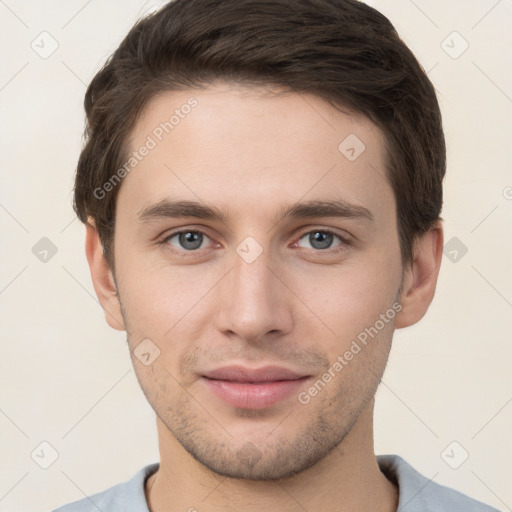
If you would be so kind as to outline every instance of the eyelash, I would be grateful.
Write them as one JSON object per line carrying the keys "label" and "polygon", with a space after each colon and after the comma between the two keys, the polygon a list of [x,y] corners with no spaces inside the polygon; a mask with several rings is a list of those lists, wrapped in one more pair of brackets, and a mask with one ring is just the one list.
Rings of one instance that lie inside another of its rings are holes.
{"label": "eyelash", "polygon": [[[172,232],[159,242],[159,245],[163,245],[165,249],[173,254],[177,254],[181,256],[188,257],[197,255],[202,249],[191,250],[189,251],[176,249],[169,244],[168,241],[177,235],[185,233],[198,233],[209,238],[212,238],[205,231],[196,228],[194,229],[188,229]],[[311,229],[301,233],[296,242],[297,243],[306,235],[312,233],[319,232],[334,236],[339,238],[341,242],[339,245],[331,249],[327,249],[323,250],[319,249],[311,249],[309,250],[320,254],[324,253],[329,254],[337,254],[347,250],[351,243],[348,239],[333,231],[328,229]]]}

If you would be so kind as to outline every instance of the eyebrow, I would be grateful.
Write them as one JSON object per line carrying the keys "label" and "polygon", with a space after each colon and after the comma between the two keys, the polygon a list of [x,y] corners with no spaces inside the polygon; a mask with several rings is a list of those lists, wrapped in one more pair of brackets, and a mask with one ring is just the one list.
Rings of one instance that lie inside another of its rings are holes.
{"label": "eyebrow", "polygon": [[[281,207],[278,217],[283,219],[288,218],[309,218],[332,217],[363,220],[373,224],[374,217],[371,211],[364,206],[354,204],[341,199],[333,200],[313,200]],[[168,199],[164,199],[158,203],[144,207],[137,213],[137,221],[144,223],[172,218],[183,218],[192,217],[207,220],[218,220],[225,223],[229,220],[229,215],[217,208],[196,201],[184,200],[173,201]]]}

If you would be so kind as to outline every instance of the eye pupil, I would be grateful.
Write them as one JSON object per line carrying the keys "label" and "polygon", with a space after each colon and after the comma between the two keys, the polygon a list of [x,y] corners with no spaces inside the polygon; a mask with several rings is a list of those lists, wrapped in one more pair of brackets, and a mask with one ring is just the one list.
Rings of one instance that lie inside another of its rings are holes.
{"label": "eye pupil", "polygon": [[[310,233],[309,239],[310,237],[310,242],[314,248],[319,249],[323,249],[328,248],[332,243],[333,235],[329,233],[320,231]],[[313,244],[321,243],[319,247]]]}
{"label": "eye pupil", "polygon": [[196,249],[200,247],[202,243],[202,233],[196,232],[186,232],[179,234],[179,242],[184,248],[189,249]]}

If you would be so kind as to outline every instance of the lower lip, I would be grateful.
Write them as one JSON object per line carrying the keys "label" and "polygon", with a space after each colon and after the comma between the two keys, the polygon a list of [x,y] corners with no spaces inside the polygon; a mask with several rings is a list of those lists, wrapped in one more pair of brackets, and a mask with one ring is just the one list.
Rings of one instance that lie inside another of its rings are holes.
{"label": "lower lip", "polygon": [[274,381],[255,384],[229,381],[216,380],[203,377],[202,379],[211,392],[232,406],[247,409],[262,409],[273,405],[287,397],[293,393],[298,391],[310,377],[293,380]]}

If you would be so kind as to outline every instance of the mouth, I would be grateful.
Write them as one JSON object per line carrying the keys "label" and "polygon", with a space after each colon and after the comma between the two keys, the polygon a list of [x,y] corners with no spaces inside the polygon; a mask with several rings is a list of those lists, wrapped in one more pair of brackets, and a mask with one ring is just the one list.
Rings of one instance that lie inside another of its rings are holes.
{"label": "mouth", "polygon": [[300,389],[311,377],[289,369],[273,366],[268,366],[257,369],[251,369],[239,366],[231,366],[213,370],[201,376],[201,379],[208,391],[228,404],[235,407],[254,410],[266,408],[276,404]]}

